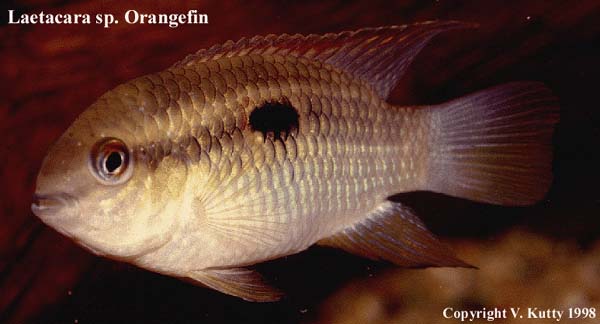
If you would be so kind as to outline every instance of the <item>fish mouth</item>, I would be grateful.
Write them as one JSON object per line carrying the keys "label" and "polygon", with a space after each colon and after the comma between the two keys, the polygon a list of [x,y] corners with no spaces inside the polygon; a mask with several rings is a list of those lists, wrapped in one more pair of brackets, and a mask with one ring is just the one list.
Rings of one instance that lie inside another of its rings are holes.
{"label": "fish mouth", "polygon": [[70,196],[66,194],[50,194],[52,195],[39,194],[35,193],[33,197],[33,202],[31,205],[31,209],[36,216],[40,217],[47,216],[51,216],[57,214],[60,210],[64,210],[65,207],[72,205],[74,199]]}

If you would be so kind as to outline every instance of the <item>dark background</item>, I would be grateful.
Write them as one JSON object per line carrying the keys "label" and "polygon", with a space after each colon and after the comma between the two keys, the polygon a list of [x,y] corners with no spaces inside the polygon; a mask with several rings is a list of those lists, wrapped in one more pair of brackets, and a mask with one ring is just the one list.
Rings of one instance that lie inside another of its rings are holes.
{"label": "dark background", "polygon": [[[289,294],[279,303],[258,304],[250,303],[130,266],[93,256],[41,223],[29,210],[36,174],[47,149],[79,114],[105,91],[134,77],[164,69],[194,51],[231,39],[271,33],[321,33],[437,19],[454,19],[481,23],[478,30],[455,31],[439,36],[421,53],[395,92],[391,101],[401,104],[437,103],[494,85],[517,80],[542,80],[560,99],[562,116],[555,135],[554,183],[546,199],[533,207],[513,208],[484,205],[428,193],[415,193],[404,196],[426,221],[431,230],[448,240],[492,241],[512,228],[522,228],[556,240],[574,240],[583,251],[600,237],[599,157],[600,140],[599,113],[600,2],[596,1],[329,1],[236,3],[228,1],[185,2],[61,1],[34,0],[3,2],[1,11],[0,86],[0,182],[0,322],[81,323],[116,322],[164,323],[169,322],[308,322],[317,320],[321,303],[332,293],[350,281],[383,271],[388,267],[324,248],[313,248],[304,253],[258,266],[266,275]],[[27,13],[113,13],[121,20],[126,9],[158,13],[184,13],[193,8],[209,15],[209,25],[183,25],[175,29],[164,26],[118,24],[107,30],[98,25],[6,25],[8,8]]]}

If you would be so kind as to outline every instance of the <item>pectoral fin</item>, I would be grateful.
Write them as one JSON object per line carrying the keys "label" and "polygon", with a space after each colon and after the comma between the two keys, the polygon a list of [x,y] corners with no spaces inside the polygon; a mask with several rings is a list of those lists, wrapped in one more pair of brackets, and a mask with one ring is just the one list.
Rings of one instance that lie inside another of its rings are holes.
{"label": "pectoral fin", "polygon": [[339,248],[351,253],[375,260],[385,260],[400,266],[411,267],[444,266],[473,267],[457,258],[452,250],[433,235],[411,209],[401,204],[388,201],[375,210],[369,217],[358,223],[354,224],[334,235],[318,242],[317,244]]}
{"label": "pectoral fin", "polygon": [[192,272],[188,274],[189,278],[197,281],[204,285],[221,292],[241,298],[248,301],[257,302],[270,302],[279,300],[283,296],[282,292],[266,283],[263,277],[256,271],[245,268],[228,268],[226,269],[206,269]]}

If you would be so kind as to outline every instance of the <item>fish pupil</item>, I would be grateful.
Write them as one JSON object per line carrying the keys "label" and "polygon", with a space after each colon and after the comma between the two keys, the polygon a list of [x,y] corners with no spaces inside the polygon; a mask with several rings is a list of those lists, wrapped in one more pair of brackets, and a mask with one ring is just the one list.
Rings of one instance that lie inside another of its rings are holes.
{"label": "fish pupil", "polygon": [[249,122],[253,130],[261,132],[265,136],[272,136],[276,139],[282,139],[282,134],[289,135],[293,130],[297,130],[299,125],[299,116],[296,110],[286,98],[280,101],[267,102],[253,110],[249,117]]}
{"label": "fish pupil", "polygon": [[112,151],[107,157],[105,161],[105,167],[108,172],[111,173],[115,172],[122,164],[122,157],[120,153]]}

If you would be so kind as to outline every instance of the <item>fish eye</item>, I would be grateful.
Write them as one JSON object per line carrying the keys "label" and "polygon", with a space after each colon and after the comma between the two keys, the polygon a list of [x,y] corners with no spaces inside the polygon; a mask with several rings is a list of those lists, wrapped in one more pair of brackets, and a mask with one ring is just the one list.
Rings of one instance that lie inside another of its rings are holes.
{"label": "fish eye", "polygon": [[114,185],[123,183],[131,177],[132,171],[132,167],[130,159],[130,153],[125,143],[118,139],[114,138],[105,138],[95,144],[92,149],[89,161],[90,170],[97,180],[104,184],[110,185]]}

